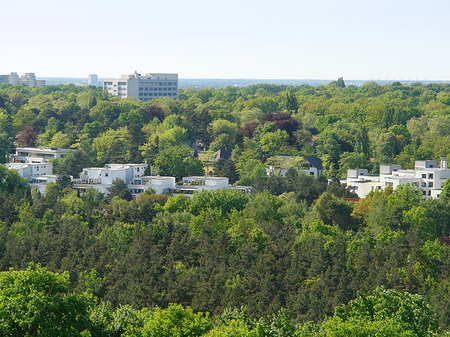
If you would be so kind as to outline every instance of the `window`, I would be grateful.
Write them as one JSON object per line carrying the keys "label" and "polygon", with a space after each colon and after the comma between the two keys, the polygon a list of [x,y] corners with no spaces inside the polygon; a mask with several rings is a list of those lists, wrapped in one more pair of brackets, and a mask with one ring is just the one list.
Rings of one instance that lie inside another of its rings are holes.
{"label": "window", "polygon": [[433,179],[433,174],[431,173],[428,174],[428,179]]}
{"label": "window", "polygon": [[426,174],[422,174],[422,178],[425,179],[426,178]]}
{"label": "window", "polygon": [[428,196],[431,196],[431,191],[428,191]]}
{"label": "window", "polygon": [[426,187],[426,182],[422,182],[421,185],[421,187]]}
{"label": "window", "polygon": [[433,187],[433,182],[429,182],[428,185],[428,187]]}
{"label": "window", "polygon": [[105,174],[105,177],[109,177],[107,176],[109,175],[107,171]]}

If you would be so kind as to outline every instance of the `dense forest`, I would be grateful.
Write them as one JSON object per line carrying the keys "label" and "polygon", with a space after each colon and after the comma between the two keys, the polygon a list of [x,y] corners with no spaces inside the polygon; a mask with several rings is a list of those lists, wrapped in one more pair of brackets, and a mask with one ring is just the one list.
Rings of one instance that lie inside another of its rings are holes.
{"label": "dense forest", "polygon": [[[361,87],[348,86],[341,80],[328,85],[291,87],[264,85],[241,88],[182,90],[178,100],[156,99],[146,103],[131,99],[119,100],[94,87],[48,86],[40,89],[0,84],[0,158],[5,159],[13,146],[52,146],[77,150],[61,160],[53,160],[55,172],[61,175],[56,184],[49,183],[44,196],[35,191],[15,172],[0,165],[0,271],[14,270],[0,275],[0,333],[21,336],[37,328],[38,309],[25,323],[8,321],[16,304],[43,293],[53,308],[73,307],[73,325],[52,335],[115,336],[353,336],[395,336],[430,336],[450,330],[450,247],[440,244],[436,237],[450,235],[450,187],[446,186],[439,200],[424,200],[419,189],[409,186],[378,191],[355,203],[344,199],[354,195],[336,181],[350,168],[361,167],[376,172],[380,164],[397,163],[408,169],[417,160],[450,157],[450,86],[394,83],[382,86],[369,82]],[[71,189],[67,174],[76,177],[84,166],[146,161],[161,173],[178,177],[203,171],[202,162],[194,156],[194,150],[213,151],[226,148],[232,149],[231,159],[215,162],[213,174],[230,177],[230,181],[253,186],[252,195],[233,190],[195,193],[192,199],[145,193],[134,199],[122,191],[113,191],[107,201],[93,189],[82,195]],[[291,169],[285,177],[267,176],[263,166],[269,155],[316,155],[323,163],[327,174],[316,179]],[[170,330],[185,326],[183,331]]]}

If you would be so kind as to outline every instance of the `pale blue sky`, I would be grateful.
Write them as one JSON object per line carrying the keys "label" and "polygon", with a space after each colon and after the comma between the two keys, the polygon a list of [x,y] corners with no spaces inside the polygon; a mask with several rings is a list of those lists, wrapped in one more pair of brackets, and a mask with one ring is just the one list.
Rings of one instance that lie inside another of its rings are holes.
{"label": "pale blue sky", "polygon": [[152,0],[78,0],[70,2],[62,0],[0,0],[0,73],[35,71],[37,76],[85,77],[90,73],[96,73],[101,77],[118,76],[136,70],[140,72],[178,72],[181,78],[222,78],[333,79],[342,76],[346,79],[419,79],[450,80],[450,0],[409,1],[319,0],[280,0],[276,1],[258,0],[193,0],[189,1],[169,0],[156,1]]}

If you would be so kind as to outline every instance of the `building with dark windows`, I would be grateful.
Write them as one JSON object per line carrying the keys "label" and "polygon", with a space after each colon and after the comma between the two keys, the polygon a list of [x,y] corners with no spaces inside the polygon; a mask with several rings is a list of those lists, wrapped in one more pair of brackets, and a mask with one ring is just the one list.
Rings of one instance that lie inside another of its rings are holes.
{"label": "building with dark windows", "polygon": [[123,75],[118,79],[104,79],[103,83],[103,87],[109,94],[123,98],[133,97],[143,101],[148,101],[155,98],[167,97],[177,99],[178,97],[178,74],[150,73],[143,75],[136,72],[131,75]]}

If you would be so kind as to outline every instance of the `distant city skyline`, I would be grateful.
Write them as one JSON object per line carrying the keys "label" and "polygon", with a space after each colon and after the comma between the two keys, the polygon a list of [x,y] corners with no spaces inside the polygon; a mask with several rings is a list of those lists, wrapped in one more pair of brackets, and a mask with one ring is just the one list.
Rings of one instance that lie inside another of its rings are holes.
{"label": "distant city skyline", "polygon": [[27,0],[19,2],[0,2],[0,27],[4,33],[1,40],[0,74],[34,72],[39,77],[72,77],[87,78],[88,74],[98,74],[98,78],[115,77],[135,71],[178,73],[180,78],[257,79],[334,79],[342,76],[344,79],[450,80],[450,69],[447,65],[450,58],[450,21],[446,18],[450,10],[450,2],[443,0],[418,1],[410,0],[366,2],[353,0],[333,1],[282,0],[275,3],[267,0],[189,1],[173,0],[169,2],[134,0],[126,2],[100,0],[93,2],[85,0],[70,3],[53,0],[32,1]]}

